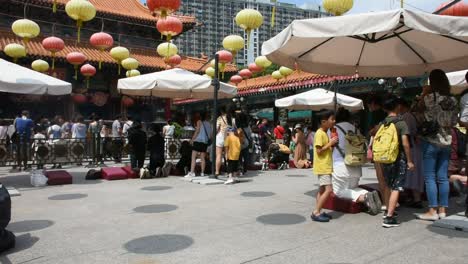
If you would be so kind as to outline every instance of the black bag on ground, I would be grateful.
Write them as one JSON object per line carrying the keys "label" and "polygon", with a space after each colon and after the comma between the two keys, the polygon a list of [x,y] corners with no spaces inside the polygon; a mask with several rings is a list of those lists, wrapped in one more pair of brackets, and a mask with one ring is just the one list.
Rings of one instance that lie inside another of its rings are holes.
{"label": "black bag on ground", "polygon": [[16,238],[14,234],[11,232],[2,228],[1,230],[0,228],[0,254],[3,252],[15,247]]}
{"label": "black bag on ground", "polygon": [[3,230],[9,223],[11,219],[11,199],[8,191],[4,185],[0,184],[0,230]]}
{"label": "black bag on ground", "polygon": [[95,180],[102,179],[102,172],[103,171],[99,170],[92,169],[88,171],[86,175],[86,180]]}

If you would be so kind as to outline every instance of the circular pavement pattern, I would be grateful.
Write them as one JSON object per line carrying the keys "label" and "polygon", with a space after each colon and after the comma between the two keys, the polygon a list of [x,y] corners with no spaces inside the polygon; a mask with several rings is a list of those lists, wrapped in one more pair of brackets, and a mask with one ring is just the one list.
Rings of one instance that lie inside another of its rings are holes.
{"label": "circular pavement pattern", "polygon": [[191,246],[194,242],[192,238],[187,236],[182,235],[168,234],[163,234],[159,235],[155,235],[138,238],[130,241],[124,244],[124,248],[128,251],[132,253],[139,254],[163,254],[182,250],[187,248]]}
{"label": "circular pavement pattern", "polygon": [[271,214],[259,216],[256,220],[264,224],[273,225],[292,225],[301,223],[306,221],[306,218],[300,215],[294,214],[283,214],[279,213],[281,214]]}
{"label": "circular pavement pattern", "polygon": [[253,192],[245,192],[241,193],[242,196],[249,197],[267,197],[275,195],[275,193],[271,192],[255,191],[251,191]]}
{"label": "circular pavement pattern", "polygon": [[173,187],[167,186],[149,186],[141,188],[141,190],[150,191],[158,191],[171,189]]}
{"label": "circular pavement pattern", "polygon": [[161,213],[173,211],[177,209],[178,208],[176,205],[164,204],[155,204],[151,205],[147,205],[134,208],[133,211],[137,213],[148,213],[146,214],[155,213]]}
{"label": "circular pavement pattern", "polygon": [[24,220],[26,221],[21,221],[10,223],[7,227],[7,229],[15,233],[19,233],[28,232],[44,229],[49,227],[53,225],[54,223],[53,221],[47,220]]}
{"label": "circular pavement pattern", "polygon": [[64,194],[52,196],[51,196],[47,199],[51,200],[68,200],[81,199],[86,197],[89,195],[76,193],[74,194]]}

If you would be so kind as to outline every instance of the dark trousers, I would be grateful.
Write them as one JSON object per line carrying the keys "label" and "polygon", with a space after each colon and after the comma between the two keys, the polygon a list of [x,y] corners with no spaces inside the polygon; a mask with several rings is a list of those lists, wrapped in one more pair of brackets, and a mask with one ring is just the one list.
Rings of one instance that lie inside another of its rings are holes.
{"label": "dark trousers", "polygon": [[122,158],[123,140],[121,139],[114,139],[113,142],[113,157],[116,162],[121,162]]}
{"label": "dark trousers", "polygon": [[242,171],[245,173],[247,172],[248,165],[250,164],[250,155],[249,148],[246,148],[242,150],[241,151],[240,155],[241,154],[240,158],[241,158]]}
{"label": "dark trousers", "polygon": [[16,146],[17,154],[17,163],[18,167],[21,167],[22,163],[24,164],[24,167],[27,167],[28,160],[30,148],[31,143],[27,140],[20,140]]}
{"label": "dark trousers", "polygon": [[143,167],[145,159],[145,153],[143,152],[135,152],[130,155],[131,163],[132,170],[133,169],[140,169]]}
{"label": "dark trousers", "polygon": [[151,174],[154,174],[156,170],[156,168],[160,167],[161,168],[163,167],[165,163],[164,154],[162,156],[160,155],[150,155],[150,159],[149,170]]}

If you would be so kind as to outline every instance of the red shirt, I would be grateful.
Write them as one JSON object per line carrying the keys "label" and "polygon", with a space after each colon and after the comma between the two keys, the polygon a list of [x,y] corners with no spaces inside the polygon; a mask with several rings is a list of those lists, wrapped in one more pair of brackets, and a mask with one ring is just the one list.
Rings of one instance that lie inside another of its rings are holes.
{"label": "red shirt", "polygon": [[275,138],[278,139],[283,139],[283,136],[285,131],[283,127],[281,126],[277,126],[274,130]]}

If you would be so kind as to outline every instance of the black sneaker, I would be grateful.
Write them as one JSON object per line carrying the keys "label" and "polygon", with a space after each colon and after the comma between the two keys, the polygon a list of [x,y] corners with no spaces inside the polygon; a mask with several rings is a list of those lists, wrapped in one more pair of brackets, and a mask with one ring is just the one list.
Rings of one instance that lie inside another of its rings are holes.
{"label": "black sneaker", "polygon": [[397,227],[401,224],[400,223],[395,216],[391,216],[393,217],[387,217],[383,220],[382,227],[387,228]]}
{"label": "black sneaker", "polygon": [[[386,209],[385,211],[382,218],[384,219],[387,218],[388,211]],[[393,217],[398,217],[398,213],[395,211],[394,210]]]}

